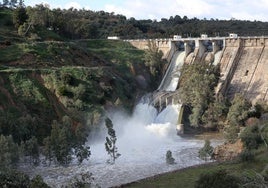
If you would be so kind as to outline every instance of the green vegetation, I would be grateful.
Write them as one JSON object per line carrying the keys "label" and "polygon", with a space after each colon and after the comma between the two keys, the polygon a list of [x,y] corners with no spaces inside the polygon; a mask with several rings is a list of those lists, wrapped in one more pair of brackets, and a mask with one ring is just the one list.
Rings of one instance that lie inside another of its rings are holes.
{"label": "green vegetation", "polygon": [[[121,41],[93,40],[67,41],[52,30],[43,28],[42,23],[34,24],[38,20],[38,15],[22,18],[19,9],[0,8],[0,23],[0,35],[0,69],[1,73],[0,80],[0,130],[2,150],[1,155],[1,169],[16,166],[17,162],[23,161],[33,165],[38,165],[42,162],[47,164],[68,165],[75,157],[78,163],[88,160],[91,154],[90,147],[85,145],[86,138],[92,130],[99,129],[99,125],[103,118],[105,108],[118,107],[131,111],[138,93],[147,91],[141,89],[135,79],[136,73],[143,75],[150,75],[149,71],[144,64],[143,60],[144,52],[133,47],[127,42]],[[35,185],[43,186],[38,176],[31,184]],[[34,11],[30,8],[26,8],[27,13]],[[45,156],[45,159],[41,161],[40,155]],[[11,25],[5,25],[7,20]],[[84,181],[79,179],[79,184]],[[25,35],[20,36],[23,32]],[[7,178],[11,176],[9,173]],[[29,31],[24,30],[29,28]]]}
{"label": "green vegetation", "polygon": [[109,162],[107,163],[114,164],[116,159],[122,154],[118,153],[118,148],[116,146],[116,141],[117,139],[115,131],[113,128],[113,124],[111,120],[108,118],[106,118],[105,121],[106,129],[107,127],[108,136],[106,137],[105,148],[108,154],[110,155],[111,159],[107,161]]}
{"label": "green vegetation", "polygon": [[12,136],[6,136],[0,135],[0,168],[7,168],[12,166],[17,163],[19,159],[18,152],[18,145],[14,143]]}
{"label": "green vegetation", "polygon": [[166,153],[166,163],[169,164],[175,164],[175,159],[173,158],[172,153],[169,149]]}
{"label": "green vegetation", "polygon": [[[212,178],[219,175],[223,173],[224,177],[221,178],[222,186],[227,185],[227,183],[233,183],[226,181],[232,179],[238,180],[239,185],[245,184],[245,179],[249,178],[253,179],[260,173],[264,174],[264,167],[268,164],[268,160],[267,156],[268,152],[265,148],[261,148],[256,155],[255,160],[250,162],[240,162],[236,161],[232,162],[219,163],[206,165],[202,165],[197,167],[192,167],[160,175],[151,178],[140,180],[137,182],[122,186],[124,187],[135,188],[135,187],[139,188],[152,187],[162,188],[169,187],[183,187],[188,188],[199,187],[197,183],[203,181],[204,178]],[[263,175],[266,179],[266,187],[267,185],[267,176]],[[221,179],[217,179],[215,183],[219,181]],[[210,183],[208,187],[213,187]],[[247,182],[255,182],[250,180]],[[251,174],[251,176],[247,175]],[[222,184],[225,182],[226,184]]]}
{"label": "green vegetation", "polygon": [[[215,100],[214,95],[214,87],[216,86],[218,78],[218,68],[212,65],[206,64],[198,63],[196,64],[192,64],[190,65],[184,64],[181,71],[182,73],[180,80],[179,87],[179,95],[181,100],[183,104],[189,106],[191,109],[192,113],[190,116],[190,120],[191,126],[198,127],[202,124],[202,116],[205,115],[205,111],[209,109]],[[220,113],[220,111],[215,108],[214,113]],[[215,119],[220,115],[214,115]],[[216,121],[211,118],[210,121]],[[209,121],[207,116],[208,119],[204,121]]]}
{"label": "green vegetation", "polygon": [[31,179],[26,175],[18,171],[10,169],[6,169],[4,170],[0,170],[0,187],[10,187],[33,188],[39,187],[40,188],[49,188],[49,186],[45,183],[44,182],[41,176],[37,176]]}
{"label": "green vegetation", "polygon": [[201,175],[197,181],[195,187],[198,188],[206,188],[211,187],[224,188],[226,187],[239,188],[239,179],[236,177],[230,175],[225,171],[227,170],[220,170],[215,172],[206,174],[201,174]]}
{"label": "green vegetation", "polygon": [[153,82],[152,83],[157,84],[155,87],[159,84],[162,77],[163,66],[164,68],[166,61],[162,59],[163,55],[162,51],[159,51],[158,46],[157,48],[156,43],[149,41],[148,44],[148,49],[146,50],[145,51],[144,61],[146,66],[149,67],[150,73],[151,73]]}
{"label": "green vegetation", "polygon": [[109,36],[119,36],[123,38],[170,38],[174,33],[178,33],[184,37],[188,37],[189,33],[193,37],[200,36],[200,33],[205,33],[211,36],[215,36],[216,33],[221,36],[227,36],[229,33],[234,32],[242,36],[249,35],[255,36],[258,35],[267,35],[268,31],[266,22],[254,21],[255,22],[229,19],[231,20],[206,19],[188,18],[187,16],[179,15],[175,15],[168,18],[163,18],[159,21],[149,19],[145,20],[137,20],[134,18],[127,19],[124,15],[117,15],[103,11],[79,10],[73,8],[61,10],[59,9],[50,9],[48,6],[41,4],[34,7],[25,7],[23,3],[16,3],[13,5],[0,4],[0,8],[4,11],[5,21],[1,23],[8,26],[14,26],[12,30],[23,36],[33,40],[54,40],[75,39],[105,39]]}
{"label": "green vegetation", "polygon": [[205,140],[205,142],[203,148],[202,147],[199,151],[199,157],[204,160],[205,160],[209,159],[212,155],[213,154],[213,150],[214,148],[210,145],[210,141],[209,140]]}
{"label": "green vegetation", "polygon": [[[184,38],[190,34],[198,37],[200,33],[226,35],[230,32],[235,32],[241,35],[263,35],[268,34],[267,23],[232,20],[219,21],[175,16],[160,21],[127,19],[122,15],[116,15],[102,11],[78,10],[72,8],[67,10],[51,9],[45,5],[37,5],[33,7],[25,7],[22,1],[12,1],[6,0],[0,3],[0,157],[0,187],[7,187],[15,185],[19,187],[48,187],[39,175],[31,179],[22,173],[11,170],[21,160],[37,166],[41,162],[50,164],[67,165],[76,157],[79,164],[91,157],[90,147],[85,145],[86,139],[91,130],[99,129],[99,124],[103,121],[105,110],[115,107],[124,108],[131,111],[137,96],[155,88],[161,76],[164,63],[161,59],[162,55],[153,43],[149,43],[149,49],[145,52],[132,47],[128,42],[105,40],[108,36],[115,35],[124,38],[145,38],[170,37],[179,30]],[[234,186],[255,186],[267,185],[267,163],[268,123],[262,117],[268,110],[264,105],[257,104],[253,106],[241,96],[237,95],[229,104],[222,96],[214,97],[214,88],[218,82],[219,68],[208,64],[197,63],[183,66],[179,89],[181,100],[190,111],[190,124],[195,128],[224,131],[227,139],[231,142],[241,139],[245,147],[244,151],[239,156],[240,161],[184,170],[180,172],[167,174],[156,179],[147,179],[140,187],[175,187],[179,185],[183,187],[204,187],[224,185]],[[111,120],[106,119],[108,134],[105,145],[113,163],[119,155],[116,145],[116,136]],[[89,186],[91,182],[91,174],[85,173],[70,182],[70,187]],[[207,140],[199,153],[201,158],[205,158],[211,155],[212,148]],[[136,80],[137,76],[143,76],[149,84],[149,88],[143,88]],[[169,165],[174,163],[171,150],[166,152],[166,161]],[[40,155],[45,156],[44,162],[40,160]]]}

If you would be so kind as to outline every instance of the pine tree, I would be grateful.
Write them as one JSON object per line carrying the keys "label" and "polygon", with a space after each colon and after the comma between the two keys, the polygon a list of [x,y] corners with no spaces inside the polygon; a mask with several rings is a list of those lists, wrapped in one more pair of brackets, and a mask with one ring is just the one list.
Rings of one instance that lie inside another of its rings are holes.
{"label": "pine tree", "polygon": [[108,153],[109,154],[111,158],[111,159],[107,162],[112,164],[116,161],[114,160],[117,159],[121,154],[118,153],[118,148],[116,146],[116,139],[117,141],[115,130],[113,129],[113,125],[111,120],[108,118],[106,118],[105,123],[108,131],[108,135],[110,135],[106,137],[105,148]]}

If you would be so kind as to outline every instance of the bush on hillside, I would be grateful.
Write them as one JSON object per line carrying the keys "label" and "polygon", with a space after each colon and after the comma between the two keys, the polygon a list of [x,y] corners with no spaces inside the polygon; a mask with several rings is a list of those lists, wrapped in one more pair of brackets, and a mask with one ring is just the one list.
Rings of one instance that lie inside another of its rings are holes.
{"label": "bush on hillside", "polygon": [[251,150],[245,149],[239,156],[240,160],[243,162],[249,162],[254,160],[255,158],[255,153]]}
{"label": "bush on hillside", "polygon": [[245,147],[249,150],[254,149],[258,149],[259,145],[263,142],[262,141],[259,128],[258,125],[253,125],[255,126],[248,126],[244,129],[240,135],[240,137]]}
{"label": "bush on hillside", "polygon": [[229,174],[224,170],[220,170],[218,171],[210,173],[203,174],[202,173],[196,183],[195,188],[234,188],[239,188],[239,182],[240,182],[239,178],[236,177]]}

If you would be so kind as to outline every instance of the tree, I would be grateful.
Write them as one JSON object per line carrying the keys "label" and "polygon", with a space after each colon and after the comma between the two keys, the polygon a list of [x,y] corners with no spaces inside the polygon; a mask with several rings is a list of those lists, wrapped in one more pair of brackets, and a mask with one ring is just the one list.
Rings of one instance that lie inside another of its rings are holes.
{"label": "tree", "polygon": [[82,173],[77,175],[69,181],[67,186],[65,187],[68,188],[79,188],[96,187],[100,187],[99,185],[94,183],[94,176],[93,178],[92,173],[86,172],[87,173]]}
{"label": "tree", "polygon": [[52,147],[51,140],[50,136],[49,136],[45,138],[43,142],[44,146],[44,156],[46,157],[46,161],[50,162],[49,163],[50,166],[52,159],[53,161],[53,152]]}
{"label": "tree", "polygon": [[3,188],[28,188],[30,183],[30,179],[29,176],[23,173],[16,170],[11,169],[9,168],[10,169],[0,170],[0,187]]}
{"label": "tree", "polygon": [[246,148],[247,149],[249,150],[254,149],[258,149],[259,145],[262,143],[262,139],[260,133],[259,127],[258,125],[254,125],[252,126],[248,126],[241,132],[240,136],[241,140]]}
{"label": "tree", "polygon": [[218,77],[218,72],[219,68],[212,65],[206,64],[199,63],[195,64],[187,65],[189,64],[184,64],[181,71],[182,73],[180,78],[179,89],[179,96],[183,104],[190,106],[192,110],[192,114],[190,116],[190,120],[191,126],[197,127],[201,124],[202,116],[208,107],[210,103],[214,101],[214,88],[216,85]]}
{"label": "tree", "polygon": [[215,101],[209,104],[208,108],[204,113],[202,117],[202,121],[204,125],[204,127],[212,129],[221,129],[223,124],[223,121],[225,121],[228,110],[228,108],[225,101],[224,100],[216,99]]}
{"label": "tree", "polygon": [[79,164],[80,164],[82,163],[84,159],[88,159],[90,156],[91,155],[90,148],[89,146],[78,146],[80,147],[76,147],[75,150],[76,156],[78,160]]}
{"label": "tree", "polygon": [[161,73],[162,68],[165,62],[162,59],[163,55],[162,51],[160,51],[156,44],[157,43],[153,41],[149,41],[148,44],[148,48],[145,52],[144,61],[145,59],[145,65],[150,68],[150,72],[155,80],[156,82],[162,76]]}
{"label": "tree", "polygon": [[1,135],[0,138],[0,167],[9,167],[17,163],[19,159],[18,150],[18,145],[14,143],[13,139],[11,135],[9,136],[5,136]]}
{"label": "tree", "polygon": [[44,139],[44,154],[49,163],[54,159],[61,164],[66,165],[70,163],[72,159],[73,150],[80,164],[84,159],[88,159],[90,155],[90,147],[84,145],[86,141],[87,133],[87,129],[83,125],[79,123],[74,125],[74,124],[71,118],[67,116],[63,116],[61,124],[55,119],[52,124],[52,128],[50,136]]}
{"label": "tree", "polygon": [[50,188],[43,180],[41,176],[38,175],[31,180],[30,180],[29,176],[19,171],[11,169],[3,169],[5,170],[0,170],[0,187],[3,188]]}
{"label": "tree", "polygon": [[20,6],[14,10],[13,13],[13,23],[15,26],[15,28],[19,28],[19,26],[24,24],[27,20],[28,19],[28,15],[27,15],[25,7],[21,6]]}
{"label": "tree", "polygon": [[36,187],[41,188],[50,188],[43,180],[43,178],[39,175],[36,176],[32,179],[31,180],[29,186],[29,188],[38,188]]}
{"label": "tree", "polygon": [[228,111],[227,118],[228,124],[230,124],[232,126],[237,126],[244,125],[244,122],[248,116],[251,105],[244,97],[245,96],[239,95],[241,94],[236,94],[234,98],[231,103],[231,107],[229,109],[229,113]]}
{"label": "tree", "polygon": [[[46,142],[46,147],[45,145],[47,157],[49,160],[53,157],[52,156],[56,158],[57,162],[58,162],[61,164],[67,165],[71,160],[71,150],[72,146],[70,140],[68,129],[67,127],[61,126],[63,125],[57,122],[58,121],[54,121],[53,120],[51,133],[50,137],[45,140]],[[51,152],[52,150],[52,154]]]}
{"label": "tree", "polygon": [[205,140],[204,146],[199,150],[199,157],[204,160],[207,160],[207,158],[212,156],[213,152],[213,148],[210,144],[210,141],[209,140]]}
{"label": "tree", "polygon": [[249,110],[251,106],[249,102],[241,95],[237,93],[231,103],[231,106],[227,115],[227,119],[228,126],[225,127],[225,136],[227,140],[233,143],[234,142],[237,140],[239,131],[240,131],[240,126],[244,125],[244,123],[249,114]]}
{"label": "tree", "polygon": [[105,148],[107,152],[110,156],[112,158],[107,162],[112,164],[116,161],[114,160],[117,159],[121,154],[118,153],[118,150],[116,146],[116,139],[117,141],[115,130],[113,129],[113,125],[112,121],[108,118],[106,118],[105,121],[105,123],[108,133],[109,136],[106,137]]}
{"label": "tree", "polygon": [[175,159],[173,158],[172,153],[169,149],[166,153],[166,163],[169,164],[175,164]]}
{"label": "tree", "polygon": [[24,147],[25,147],[24,149],[24,153],[26,156],[30,156],[30,162],[34,164],[38,164],[39,162],[39,146],[36,138],[35,136],[25,142]]}

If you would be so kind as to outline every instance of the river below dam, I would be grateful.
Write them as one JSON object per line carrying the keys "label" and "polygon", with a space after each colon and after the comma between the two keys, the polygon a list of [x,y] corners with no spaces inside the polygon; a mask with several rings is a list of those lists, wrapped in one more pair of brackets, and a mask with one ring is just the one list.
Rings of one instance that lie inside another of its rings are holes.
{"label": "river below dam", "polygon": [[[155,108],[147,104],[139,104],[132,115],[130,116],[122,112],[114,112],[109,115],[114,125],[117,137],[116,145],[121,156],[112,165],[107,163],[109,157],[105,149],[104,144],[107,131],[103,126],[103,134],[99,134],[98,139],[88,139],[88,145],[90,146],[92,154],[88,160],[79,165],[75,161],[67,167],[57,166],[46,166],[42,165],[35,167],[21,166],[22,170],[33,177],[38,174],[42,176],[45,182],[52,187],[61,187],[71,181],[77,175],[84,173],[91,173],[94,178],[93,184],[102,187],[107,187],[116,186],[134,181],[162,173],[195,165],[202,164],[206,162],[198,157],[198,151],[204,144],[204,139],[193,137],[182,138],[176,135],[176,123],[178,116],[178,110],[180,109],[178,105],[172,105],[167,107],[158,115]],[[167,150],[172,151],[172,155],[175,160],[176,164],[172,165],[166,164],[166,154]],[[221,139],[212,139],[211,142],[213,146],[223,143]]]}
{"label": "river below dam", "polygon": [[[21,165],[21,169],[32,177],[36,175],[41,175],[46,183],[52,187],[63,187],[80,174],[91,173],[94,178],[92,184],[103,188],[116,186],[159,174],[176,170],[191,166],[205,163],[210,161],[201,160],[198,156],[198,151],[204,146],[204,138],[190,137],[181,137],[177,135],[176,127],[181,108],[181,104],[173,104],[169,105],[159,113],[156,108],[150,105],[150,101],[145,95],[142,101],[144,101],[137,104],[131,115],[123,112],[114,110],[107,112],[107,116],[112,120],[113,125],[117,138],[116,145],[121,156],[112,165],[107,163],[109,156],[105,148],[105,139],[107,135],[107,130],[104,124],[99,126],[102,128],[97,132],[92,133],[89,137],[87,144],[90,147],[91,155],[88,161],[84,161],[80,165],[75,161],[67,167],[57,166],[53,165],[49,166],[42,165],[35,167],[30,167],[26,165]],[[174,56],[166,73],[157,91],[175,91],[177,87],[180,74],[180,68],[184,62],[185,52],[176,51]],[[172,155],[175,160],[175,164],[169,166],[166,162],[166,154],[169,149],[172,153]],[[212,146],[215,146],[224,142],[221,138],[210,139]]]}

